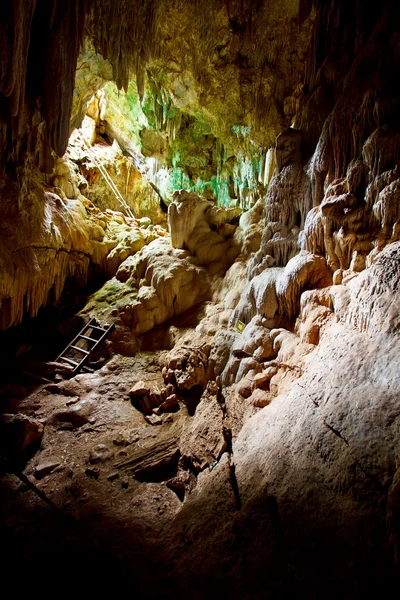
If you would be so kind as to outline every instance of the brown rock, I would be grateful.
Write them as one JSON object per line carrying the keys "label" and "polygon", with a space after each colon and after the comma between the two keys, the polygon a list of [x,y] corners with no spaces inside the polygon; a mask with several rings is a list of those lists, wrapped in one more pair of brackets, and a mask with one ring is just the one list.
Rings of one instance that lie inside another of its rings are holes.
{"label": "brown rock", "polygon": [[142,481],[150,480],[154,473],[161,471],[166,467],[178,466],[178,462],[180,454],[179,448],[177,447],[176,440],[171,439],[162,441],[156,440],[152,446],[145,448],[136,447],[129,457],[115,464],[114,467],[118,470],[123,470],[128,469],[134,474],[136,478]]}
{"label": "brown rock", "polygon": [[[187,390],[198,385],[204,385],[206,381],[206,370],[208,361],[206,355],[201,351],[197,349],[191,349],[183,347],[172,350],[168,359],[168,369],[173,372],[178,388],[182,390]],[[171,381],[172,377],[168,374],[166,381]]]}
{"label": "brown rock", "polygon": [[97,480],[98,479],[100,474],[100,470],[97,468],[96,467],[92,468],[88,467],[85,471],[85,474],[89,477],[93,478]]}
{"label": "brown rock", "polygon": [[131,397],[131,401],[133,405],[138,410],[144,414],[146,415],[150,415],[151,414],[153,410],[153,406],[147,394],[145,394],[141,396],[136,396]]}
{"label": "brown rock", "polygon": [[93,403],[88,400],[82,400],[67,408],[57,412],[53,415],[51,421],[56,424],[60,424],[72,428],[77,428],[89,422],[93,408]]}
{"label": "brown rock", "polygon": [[134,385],[129,392],[129,396],[132,398],[137,398],[142,397],[145,395],[149,394],[150,390],[151,390],[150,385],[142,381],[138,381],[138,382],[134,384]]}
{"label": "brown rock", "polygon": [[176,394],[171,394],[173,395],[168,396],[161,406],[165,413],[166,412],[174,412],[179,409],[179,407],[178,398]]}
{"label": "brown rock", "polygon": [[150,390],[148,396],[151,406],[156,407],[157,407],[162,404],[164,400],[164,396],[162,391],[159,388],[155,387]]}
{"label": "brown rock", "polygon": [[43,424],[37,420],[22,414],[4,414],[0,416],[0,448],[2,453],[6,456],[15,456],[33,448],[35,445],[38,446],[42,438],[44,430]]}
{"label": "brown rock", "polygon": [[276,365],[272,365],[267,367],[263,370],[263,373],[267,376],[269,380],[278,372],[278,368]]}
{"label": "brown rock", "polygon": [[255,386],[256,388],[260,387],[268,381],[269,381],[269,377],[267,373],[263,372],[259,373],[258,373],[254,376],[254,380]]}
{"label": "brown rock", "polygon": [[132,432],[120,431],[119,431],[113,440],[113,444],[117,446],[127,446],[131,444],[132,442],[130,434]]}
{"label": "brown rock", "polygon": [[161,425],[163,421],[161,416],[153,414],[151,415],[146,415],[145,418],[146,422],[147,422],[151,425]]}
{"label": "brown rock", "polygon": [[253,390],[255,385],[254,380],[249,378],[250,377],[244,377],[237,385],[236,387],[239,394],[244,398],[248,398],[251,394]]}
{"label": "brown rock", "polygon": [[181,436],[180,449],[183,457],[190,457],[192,463],[197,469],[202,470],[219,459],[227,447],[224,435],[224,426],[223,413],[220,405],[214,395],[205,392],[197,408],[194,416],[188,423]]}
{"label": "brown rock", "polygon": [[41,479],[45,477],[47,475],[53,472],[60,464],[59,462],[49,462],[45,463],[42,463],[36,466],[34,470],[34,475],[36,479]]}
{"label": "brown rock", "polygon": [[168,396],[169,396],[174,393],[175,393],[176,389],[174,385],[171,383],[170,383],[164,387],[162,391],[164,401]]}
{"label": "brown rock", "polygon": [[253,405],[254,406],[260,408],[267,406],[271,401],[273,397],[273,396],[270,392],[259,389],[255,389],[257,390],[254,390],[249,399],[249,400]]}

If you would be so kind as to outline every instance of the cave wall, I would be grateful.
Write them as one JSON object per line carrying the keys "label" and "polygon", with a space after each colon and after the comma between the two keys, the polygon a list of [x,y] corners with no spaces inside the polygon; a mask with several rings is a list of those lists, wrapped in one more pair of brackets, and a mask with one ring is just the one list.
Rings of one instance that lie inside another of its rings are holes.
{"label": "cave wall", "polygon": [[61,156],[65,151],[68,138],[77,57],[84,33],[85,20],[88,3],[71,0],[64,2],[47,1],[38,3],[33,0],[26,2],[7,2],[2,4],[0,19],[1,47],[0,91],[1,95],[0,124],[2,147],[0,163],[2,174],[7,173],[23,188],[30,170],[36,167],[46,172],[52,171],[51,149]]}
{"label": "cave wall", "polygon": [[[398,584],[399,499],[398,432],[399,305],[399,217],[398,174],[399,90],[393,75],[399,69],[398,8],[394,2],[367,7],[362,3],[317,3],[312,43],[307,61],[302,104],[295,121],[295,129],[286,130],[275,140],[276,170],[264,200],[265,221],[259,250],[247,261],[247,281],[230,317],[230,330],[218,332],[211,355],[221,381],[226,410],[234,439],[232,451],[237,487],[229,485],[228,465],[220,461],[215,472],[202,471],[194,494],[168,529],[168,547],[178,547],[171,560],[185,590],[205,596],[210,589],[228,590],[232,597],[267,598],[373,598]],[[261,361],[260,350],[271,350],[263,337],[269,331],[275,358]],[[238,318],[248,325],[241,336],[233,331]]]}
{"label": "cave wall", "polygon": [[[64,153],[70,128],[74,79],[78,54],[85,33],[104,58],[94,76],[82,80],[95,88],[112,73],[118,85],[129,89],[129,77],[134,74],[140,99],[144,94],[146,77],[152,92],[152,106],[142,106],[153,121],[152,128],[170,129],[168,113],[172,105],[186,110],[186,124],[179,139],[169,145],[170,163],[178,169],[181,163],[195,169],[209,161],[231,182],[236,167],[230,163],[230,143],[238,155],[253,143],[264,152],[282,128],[294,121],[296,131],[289,129],[277,138],[275,154],[276,173],[266,194],[263,211],[266,226],[248,268],[248,279],[259,276],[263,265],[283,267],[300,249],[324,256],[339,282],[345,269],[362,270],[387,243],[398,240],[398,119],[399,87],[394,74],[398,66],[397,6],[393,1],[367,8],[356,2],[309,3],[229,2],[209,2],[205,10],[196,2],[189,7],[179,2],[124,2],[114,9],[107,3],[91,2],[71,3],[50,2],[17,4],[9,1],[3,8],[1,22],[3,40],[0,119],[3,141],[1,163],[3,171],[2,210],[10,229],[34,182],[44,183],[40,171],[52,172],[55,157]],[[202,162],[191,146],[193,134],[185,134],[194,123],[205,126],[193,148],[208,130],[217,143]],[[242,180],[260,177],[250,163],[243,166]],[[80,121],[81,108],[75,105],[72,119]],[[181,178],[177,186],[193,188]]]}
{"label": "cave wall", "polygon": [[[83,85],[91,92],[112,74],[119,87],[129,88],[130,77],[135,75],[139,96],[143,97],[145,75],[159,91],[153,98],[154,126],[158,124],[157,114],[166,112],[162,101],[168,96],[192,118],[200,120],[212,134],[237,143],[237,135],[231,128],[240,122],[247,127],[252,123],[260,144],[270,143],[279,129],[293,118],[295,105],[289,98],[299,95],[298,76],[303,67],[311,20],[298,19],[296,2],[286,2],[276,7],[273,3],[212,1],[207,3],[161,2],[122,2],[117,4],[92,0],[60,2],[55,1],[23,2],[7,0],[0,10],[1,65],[0,72],[0,172],[1,180],[0,202],[5,231],[12,231],[23,213],[31,216],[35,223],[47,209],[43,188],[63,195],[49,186],[48,174],[56,180],[55,160],[64,154],[71,126],[78,123],[83,114],[82,106],[73,99],[77,60],[85,35],[91,41],[87,48],[90,55],[92,46],[104,57],[95,73],[83,62]],[[2,302],[24,306],[24,298],[16,299],[9,283],[15,277],[26,277],[24,270],[19,269],[12,257],[21,245],[10,241],[16,237],[7,233],[7,253]],[[39,274],[49,287],[39,295],[45,302],[54,281],[43,261]],[[295,54],[285,42],[289,38],[298,45]],[[261,118],[263,107],[269,108],[267,118]],[[16,287],[22,292],[28,288],[26,282]],[[214,151],[217,164],[222,149]],[[38,202],[29,201],[33,190]],[[16,323],[15,319],[6,317],[5,322]],[[180,150],[170,160],[175,163]],[[283,66],[284,56],[290,68]],[[277,27],[281,35],[273,35]],[[40,306],[36,301],[29,306]]]}

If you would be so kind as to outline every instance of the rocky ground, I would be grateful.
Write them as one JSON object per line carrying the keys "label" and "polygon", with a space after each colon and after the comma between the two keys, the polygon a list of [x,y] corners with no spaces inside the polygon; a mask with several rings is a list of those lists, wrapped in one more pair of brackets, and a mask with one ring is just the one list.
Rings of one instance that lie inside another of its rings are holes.
{"label": "rocky ground", "polygon": [[[186,318],[159,327],[142,338],[142,349],[133,358],[116,354],[99,360],[95,371],[37,386],[28,396],[14,390],[13,412],[23,413],[28,421],[14,450],[19,457],[23,441],[38,451],[19,469],[55,505],[51,507],[14,473],[5,474],[1,479],[3,536],[10,545],[6,566],[14,575],[20,567],[34,580],[54,582],[61,576],[64,588],[72,590],[82,576],[85,590],[100,590],[107,584],[120,591],[128,586],[140,597],[203,597],[226,590],[233,598],[281,598],[294,593],[297,597],[362,598],[389,587],[396,576],[394,557],[398,542],[398,307],[391,301],[398,286],[398,244],[387,246],[373,267],[328,289],[334,305],[322,318],[317,306],[311,325],[300,313],[295,332],[284,329],[270,331],[261,320],[248,325],[242,334],[229,325],[221,306],[209,302],[192,311]],[[240,362],[237,373],[222,349],[221,335],[234,337],[232,358]],[[315,336],[316,323],[320,334],[310,344],[310,332]],[[216,334],[211,324],[219,322]]]}

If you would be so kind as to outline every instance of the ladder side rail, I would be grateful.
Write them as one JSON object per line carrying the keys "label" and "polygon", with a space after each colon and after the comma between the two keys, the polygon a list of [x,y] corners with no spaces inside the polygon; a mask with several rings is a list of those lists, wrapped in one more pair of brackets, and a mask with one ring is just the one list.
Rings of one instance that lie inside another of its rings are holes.
{"label": "ladder side rail", "polygon": [[58,361],[62,356],[63,354],[67,352],[67,350],[79,340],[80,335],[85,328],[90,324],[93,319],[90,319],[90,320],[87,325],[85,325],[83,329],[81,329],[79,333],[73,339],[60,354],[57,358],[55,362],[59,362]]}

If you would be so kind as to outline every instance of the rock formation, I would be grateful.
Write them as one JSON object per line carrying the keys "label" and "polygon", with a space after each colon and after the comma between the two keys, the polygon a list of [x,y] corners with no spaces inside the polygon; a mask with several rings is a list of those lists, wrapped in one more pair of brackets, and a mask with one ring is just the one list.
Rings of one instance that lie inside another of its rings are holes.
{"label": "rock formation", "polygon": [[[398,7],[394,0],[371,4],[341,0],[292,2],[199,0],[23,2],[9,0],[0,10],[0,205],[2,212],[0,247],[0,323],[5,342],[19,339],[42,307],[61,302],[68,281],[84,288],[96,271],[103,278],[68,324],[67,332],[91,316],[116,327],[87,370],[69,378],[60,365],[35,359],[27,344],[10,344],[7,375],[2,376],[2,451],[5,455],[3,528],[9,548],[6,566],[13,573],[17,556],[30,576],[36,576],[45,560],[50,580],[58,570],[58,553],[95,556],[89,565],[109,573],[117,589],[130,589],[145,598],[207,598],[225,594],[235,598],[374,598],[389,594],[398,581],[400,502],[399,471],[400,191],[400,115]],[[78,519],[71,534],[54,522],[61,512]],[[104,167],[117,188],[110,194],[101,178]],[[32,499],[14,480],[31,481]],[[92,577],[91,594],[105,584]]]}

